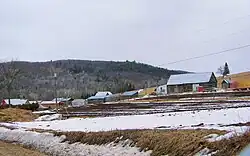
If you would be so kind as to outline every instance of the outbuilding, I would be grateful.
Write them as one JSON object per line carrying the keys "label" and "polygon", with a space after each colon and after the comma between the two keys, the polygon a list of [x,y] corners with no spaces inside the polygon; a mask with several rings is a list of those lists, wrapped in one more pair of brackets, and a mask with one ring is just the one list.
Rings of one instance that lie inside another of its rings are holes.
{"label": "outbuilding", "polygon": [[194,92],[202,91],[211,92],[209,91],[214,91],[217,86],[217,80],[213,72],[208,72],[204,73],[192,73],[176,75],[171,75],[167,84],[167,91],[169,94],[174,93]]}
{"label": "outbuilding", "polygon": [[98,92],[94,95],[96,96],[92,96],[87,99],[88,103],[102,103],[106,102],[107,98],[108,98],[113,95],[112,94],[112,93],[108,91],[103,91],[105,92]]}

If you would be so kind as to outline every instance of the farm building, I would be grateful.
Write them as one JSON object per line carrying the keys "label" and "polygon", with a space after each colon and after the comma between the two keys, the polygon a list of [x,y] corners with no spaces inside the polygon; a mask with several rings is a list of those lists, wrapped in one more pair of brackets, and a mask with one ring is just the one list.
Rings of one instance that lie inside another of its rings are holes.
{"label": "farm building", "polygon": [[128,91],[121,94],[121,99],[127,99],[134,98],[138,97],[139,93],[141,90],[135,90],[133,91]]}
{"label": "farm building", "polygon": [[169,94],[174,93],[193,92],[212,91],[213,91],[216,86],[217,88],[217,80],[213,72],[208,72],[210,73],[195,73],[185,74],[175,75],[171,75],[169,80],[167,84],[167,91]]}
{"label": "farm building", "polygon": [[58,100],[54,99],[51,101],[43,101],[39,104],[40,108],[55,108],[64,106],[69,105],[71,105],[71,102],[74,100],[71,98],[58,98],[56,99]]}
{"label": "farm building", "polygon": [[96,96],[92,96],[87,99],[88,103],[102,103],[106,102],[107,98],[111,97],[112,95],[112,93],[108,91],[104,91],[106,92],[98,92],[94,95]]}
{"label": "farm building", "polygon": [[15,106],[27,104],[30,104],[28,100],[26,99],[10,99],[10,103],[9,104],[9,99],[4,99],[3,101],[2,99],[1,105],[10,105],[8,104]]}

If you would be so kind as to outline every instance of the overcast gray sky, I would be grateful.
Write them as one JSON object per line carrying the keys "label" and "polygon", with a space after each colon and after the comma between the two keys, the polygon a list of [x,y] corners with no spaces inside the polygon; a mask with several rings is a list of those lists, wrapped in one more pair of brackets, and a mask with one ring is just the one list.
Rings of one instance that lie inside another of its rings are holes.
{"label": "overcast gray sky", "polygon": [[192,57],[203,55],[244,45],[250,44],[250,0],[0,0],[0,59],[5,60],[14,58],[19,60],[38,61],[65,59],[106,60],[133,60],[154,65],[162,65],[162,67],[172,69],[178,69],[201,72],[204,71],[216,71],[218,67],[227,61],[233,73],[249,70],[250,47],[218,55],[169,65],[168,62],[171,62]]}

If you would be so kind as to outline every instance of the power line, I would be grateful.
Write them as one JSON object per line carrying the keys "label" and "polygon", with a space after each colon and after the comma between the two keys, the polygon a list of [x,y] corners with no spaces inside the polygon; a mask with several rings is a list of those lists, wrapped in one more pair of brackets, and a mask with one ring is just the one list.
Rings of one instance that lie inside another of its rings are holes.
{"label": "power line", "polygon": [[210,56],[216,55],[229,52],[234,51],[245,48],[250,47],[250,44],[248,44],[243,46],[242,46],[229,49],[217,52],[204,55],[193,57],[192,57],[185,59],[180,60],[172,62],[171,62],[164,64],[158,65],[160,66],[174,64],[187,61],[195,59],[197,59]]}
{"label": "power line", "polygon": [[[225,21],[220,23],[215,23],[217,24],[213,25],[213,27],[217,26],[218,27],[220,25],[225,25],[230,23],[231,22],[235,22],[235,21],[250,17],[250,14],[246,14],[248,15],[238,17],[231,19]],[[199,32],[197,33],[203,32],[208,29],[206,28],[201,28],[197,30],[194,32]],[[211,29],[211,26],[210,27]]]}

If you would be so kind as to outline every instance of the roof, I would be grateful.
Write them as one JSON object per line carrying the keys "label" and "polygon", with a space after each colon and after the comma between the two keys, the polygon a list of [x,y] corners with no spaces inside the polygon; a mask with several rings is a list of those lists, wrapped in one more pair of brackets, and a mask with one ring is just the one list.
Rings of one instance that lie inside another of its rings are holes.
{"label": "roof", "polygon": [[87,99],[89,100],[95,100],[104,99],[108,96],[92,96]]}
{"label": "roof", "polygon": [[[10,104],[13,105],[20,105],[27,104],[25,103],[29,100],[25,99],[10,99]],[[4,101],[7,103],[5,104],[9,104],[9,100],[8,99],[4,99]]]}
{"label": "roof", "polygon": [[[72,99],[70,98],[57,98],[58,103],[59,102],[66,101],[70,101]],[[56,98],[53,98],[55,99],[51,100],[55,102],[56,100]]]}
{"label": "roof", "polygon": [[48,104],[56,104],[56,102],[54,101],[43,101],[40,103],[44,105],[45,103],[45,105]]}
{"label": "roof", "polygon": [[112,93],[107,91],[103,92],[98,92],[94,95],[96,96],[92,96],[86,99],[91,100],[105,99],[107,97],[112,96]]}
{"label": "roof", "polygon": [[97,96],[102,96],[100,97],[105,96],[112,95],[112,93],[108,91],[103,91],[105,92],[98,92],[94,95]]}
{"label": "roof", "polygon": [[40,103],[37,101],[29,101],[30,104],[36,103]]}
{"label": "roof", "polygon": [[138,94],[139,91],[137,90],[133,91],[128,91],[123,93],[122,95],[125,96],[132,96],[136,94]]}
{"label": "roof", "polygon": [[213,72],[209,72],[205,73],[195,73],[185,74],[175,75],[171,75],[167,84],[168,85],[173,85],[188,84],[205,83],[210,81],[210,79],[213,74]]}
{"label": "roof", "polygon": [[225,80],[225,79],[221,82],[224,82],[228,84],[232,83],[231,82],[230,80]]}

